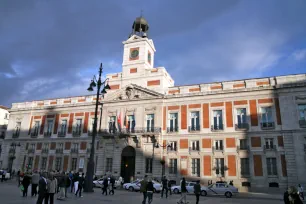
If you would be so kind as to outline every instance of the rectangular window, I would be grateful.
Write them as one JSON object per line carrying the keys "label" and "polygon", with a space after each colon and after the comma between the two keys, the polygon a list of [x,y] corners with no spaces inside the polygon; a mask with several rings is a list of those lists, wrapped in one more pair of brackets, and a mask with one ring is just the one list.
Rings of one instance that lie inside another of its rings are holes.
{"label": "rectangular window", "polygon": [[31,168],[33,163],[33,157],[29,157],[28,159],[28,163],[30,169]]}
{"label": "rectangular window", "polygon": [[249,176],[250,174],[249,162],[249,158],[242,158],[240,159],[241,169],[241,176]]}
{"label": "rectangular window", "polygon": [[15,129],[13,135],[13,137],[18,137],[20,133],[21,127],[21,122],[16,122]]}
{"label": "rectangular window", "polygon": [[33,150],[35,150],[35,143],[34,143],[30,145],[30,149]]}
{"label": "rectangular window", "polygon": [[248,149],[247,140],[248,139],[240,139],[240,149],[243,150],[247,150]]}
{"label": "rectangular window", "polygon": [[274,123],[272,115],[272,107],[262,107],[261,110],[261,127],[264,128],[270,128],[274,127]]}
{"label": "rectangular window", "polygon": [[218,158],[216,159],[215,160],[215,164],[216,174],[221,176],[224,177],[224,158]]}
{"label": "rectangular window", "polygon": [[276,158],[268,158],[266,159],[267,165],[267,172],[269,176],[275,176],[277,175],[277,171]]}
{"label": "rectangular window", "polygon": [[146,166],[145,171],[147,173],[152,173],[152,165],[153,161],[152,158],[146,158],[146,161],[145,166],[146,164],[145,168]]}
{"label": "rectangular window", "polygon": [[46,170],[47,162],[47,157],[42,157],[41,168],[41,170]]}
{"label": "rectangular window", "polygon": [[177,141],[170,141],[170,142],[167,148],[168,148],[168,151],[177,151]]}
{"label": "rectangular window", "polygon": [[192,164],[191,166],[192,170],[192,174],[195,176],[200,177],[200,159],[192,159]]}
{"label": "rectangular window", "polygon": [[215,140],[215,150],[222,151],[223,149],[223,140]]}
{"label": "rectangular window", "polygon": [[76,171],[77,169],[77,158],[72,158],[72,159],[71,163],[72,161],[71,165],[71,169],[72,171]]}
{"label": "rectangular window", "polygon": [[67,126],[67,120],[62,120],[61,123],[60,129],[60,133],[63,135],[65,135]]}
{"label": "rectangular window", "polygon": [[78,143],[72,143],[72,149],[78,149],[79,145]]}
{"label": "rectangular window", "polygon": [[213,130],[223,130],[223,121],[222,110],[214,110],[213,113]]}
{"label": "rectangular window", "polygon": [[189,131],[199,131],[200,129],[200,119],[199,115],[200,115],[199,111],[195,111],[190,113],[191,114],[190,117],[190,124]]}
{"label": "rectangular window", "polygon": [[237,125],[236,125],[238,129],[243,129],[248,128],[247,119],[246,112],[246,108],[238,108],[237,111]]}
{"label": "rectangular window", "polygon": [[146,119],[146,124],[147,126],[146,131],[149,132],[154,132],[154,114],[147,114]]}
{"label": "rectangular window", "polygon": [[191,141],[190,144],[190,150],[193,151],[199,151],[200,149],[199,141],[197,140],[195,141]]}
{"label": "rectangular window", "polygon": [[10,119],[8,117],[8,113],[5,113],[4,119]]}
{"label": "rectangular window", "polygon": [[177,132],[178,130],[178,113],[170,113],[169,116],[169,123],[168,132]]}
{"label": "rectangular window", "polygon": [[55,161],[55,170],[60,171],[61,169],[62,162],[62,158],[61,157],[57,157]]}
{"label": "rectangular window", "polygon": [[37,136],[38,134],[39,129],[40,125],[40,121],[35,121],[34,126],[32,129],[32,131],[31,135],[33,136]]}
{"label": "rectangular window", "polygon": [[274,147],[273,138],[266,138],[265,141],[265,149],[274,149]]}
{"label": "rectangular window", "polygon": [[106,158],[106,172],[112,172],[112,168],[113,162],[112,158]]}
{"label": "rectangular window", "polygon": [[177,159],[170,159],[169,162],[169,173],[172,174],[177,174]]}
{"label": "rectangular window", "polygon": [[134,115],[130,115],[128,116],[127,117],[125,123],[127,131],[133,133],[135,132],[135,124],[136,126],[135,122],[135,118]]}
{"label": "rectangular window", "polygon": [[306,104],[300,104],[298,105],[299,113],[299,121],[300,127],[306,127]]}
{"label": "rectangular window", "polygon": [[116,116],[110,116],[109,119],[109,133],[116,133],[117,130],[116,125]]}
{"label": "rectangular window", "polygon": [[49,144],[48,143],[44,143],[43,145],[43,149],[48,150],[49,148]]}
{"label": "rectangular window", "polygon": [[47,133],[52,133],[53,124],[53,120],[48,120],[47,123]]}
{"label": "rectangular window", "polygon": [[82,119],[77,119],[76,121],[75,130],[76,134],[80,135],[82,130]]}

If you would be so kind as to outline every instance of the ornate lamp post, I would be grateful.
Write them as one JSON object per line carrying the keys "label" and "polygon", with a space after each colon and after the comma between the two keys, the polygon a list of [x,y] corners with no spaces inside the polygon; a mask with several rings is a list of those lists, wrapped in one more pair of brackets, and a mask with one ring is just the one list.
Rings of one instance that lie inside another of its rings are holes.
{"label": "ornate lamp post", "polygon": [[11,149],[9,151],[9,156],[10,160],[9,171],[12,172],[13,163],[16,158],[15,154],[16,152],[16,147],[20,147],[21,146],[19,142],[18,144],[16,143],[12,143],[11,145]]}
{"label": "ornate lamp post", "polygon": [[[84,190],[86,192],[93,192],[93,183],[94,169],[95,163],[94,165],[95,143],[95,138],[97,134],[97,118],[99,101],[100,91],[101,87],[103,86],[101,93],[102,96],[107,93],[106,90],[111,88],[108,84],[108,79],[102,82],[101,79],[102,72],[103,68],[101,62],[99,70],[99,76],[97,80],[95,76],[94,75],[93,79],[90,84],[89,88],[86,90],[91,91],[95,90],[93,88],[97,86],[97,94],[95,108],[95,114],[93,128],[92,140],[91,147],[90,156],[89,160],[87,164],[86,180],[86,184]],[[101,109],[101,119],[102,117],[102,107]]]}

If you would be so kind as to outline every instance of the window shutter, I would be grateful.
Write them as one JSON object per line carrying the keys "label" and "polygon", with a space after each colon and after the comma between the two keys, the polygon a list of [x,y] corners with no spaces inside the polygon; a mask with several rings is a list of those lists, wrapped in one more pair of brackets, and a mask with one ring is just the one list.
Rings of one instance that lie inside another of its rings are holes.
{"label": "window shutter", "polygon": [[194,128],[195,124],[194,123],[195,118],[191,118],[191,128]]}

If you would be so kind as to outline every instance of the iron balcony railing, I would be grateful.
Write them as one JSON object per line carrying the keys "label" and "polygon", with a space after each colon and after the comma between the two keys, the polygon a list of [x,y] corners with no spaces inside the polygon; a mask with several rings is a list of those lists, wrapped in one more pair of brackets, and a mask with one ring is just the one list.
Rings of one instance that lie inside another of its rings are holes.
{"label": "iron balcony railing", "polygon": [[44,132],[44,137],[46,138],[51,137],[52,133],[53,132]]}
{"label": "iron balcony railing", "polygon": [[143,134],[141,133],[159,133],[161,132],[161,128],[159,127],[155,127],[153,128],[123,128],[119,129],[115,128],[103,129],[99,130],[98,134],[99,133],[116,134],[120,134],[120,133],[124,134],[135,133]]}
{"label": "iron balcony railing", "polygon": [[267,151],[275,151],[276,149],[276,145],[264,145],[264,150]]}
{"label": "iron balcony railing", "polygon": [[211,131],[223,131],[224,130],[223,125],[224,124],[219,124],[217,125],[211,125]]}
{"label": "iron balcony railing", "polygon": [[28,153],[34,153],[35,151],[35,149],[28,149]]}
{"label": "iron balcony railing", "polygon": [[174,127],[167,127],[167,133],[174,132],[178,132],[179,128],[178,126]]}
{"label": "iron balcony railing", "polygon": [[249,124],[247,123],[237,123],[239,124],[235,124],[235,130],[248,130],[249,128]]}
{"label": "iron balcony railing", "polygon": [[42,149],[42,153],[44,153],[48,154],[49,153],[49,149]]}
{"label": "iron balcony railing", "polygon": [[250,151],[249,146],[237,146],[237,151],[241,151],[239,150],[245,151],[249,151],[249,149]]}
{"label": "iron balcony railing", "polygon": [[78,153],[79,151],[79,149],[77,148],[72,148],[71,151],[71,153]]}
{"label": "iron balcony railing", "polygon": [[58,137],[65,137],[66,135],[66,131],[62,131],[58,132]]}
{"label": "iron balcony railing", "polygon": [[275,127],[275,123],[273,122],[261,122],[261,129],[265,130],[270,129],[274,129]]}
{"label": "iron balcony railing", "polygon": [[14,138],[18,138],[20,133],[20,129],[16,129],[12,136]]}
{"label": "iron balcony railing", "polygon": [[299,120],[299,126],[303,128],[306,128],[306,120],[305,119],[303,120]]}
{"label": "iron balcony railing", "polygon": [[81,126],[76,126],[78,127],[75,127],[72,133],[73,136],[76,137],[81,136],[82,130]]}
{"label": "iron balcony railing", "polygon": [[167,152],[176,152],[177,150],[177,148],[169,146],[168,148],[167,146]]}
{"label": "iron balcony railing", "polygon": [[189,147],[189,152],[199,152],[200,151],[200,147],[196,147],[192,148],[194,147]]}
{"label": "iron balcony railing", "polygon": [[219,146],[217,147],[213,146],[212,149],[213,152],[223,152],[224,151],[224,147],[223,146]]}
{"label": "iron balcony railing", "polygon": [[56,152],[58,154],[63,154],[63,149],[56,149],[55,153]]}
{"label": "iron balcony railing", "polygon": [[188,129],[189,133],[190,132],[200,131],[200,126],[189,126]]}
{"label": "iron balcony railing", "polygon": [[38,135],[38,129],[35,129],[32,133],[31,131],[31,136],[32,138],[36,138]]}

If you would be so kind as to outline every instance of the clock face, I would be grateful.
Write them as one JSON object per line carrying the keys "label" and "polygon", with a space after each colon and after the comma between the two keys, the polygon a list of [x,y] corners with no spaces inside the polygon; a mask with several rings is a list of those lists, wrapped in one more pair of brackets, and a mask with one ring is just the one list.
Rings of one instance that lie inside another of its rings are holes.
{"label": "clock face", "polygon": [[138,57],[139,53],[139,51],[137,50],[132,50],[130,54],[130,58],[133,59]]}

